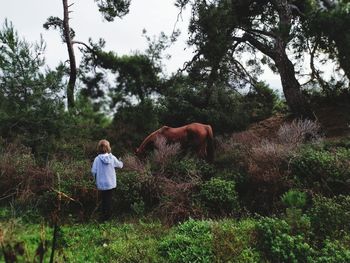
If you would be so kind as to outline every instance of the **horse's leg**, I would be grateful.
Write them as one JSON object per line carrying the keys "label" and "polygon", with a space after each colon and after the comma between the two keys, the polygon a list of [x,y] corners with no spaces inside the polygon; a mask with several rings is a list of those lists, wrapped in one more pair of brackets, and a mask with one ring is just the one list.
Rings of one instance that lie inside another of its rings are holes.
{"label": "horse's leg", "polygon": [[201,158],[205,158],[207,154],[206,149],[206,142],[203,142],[200,146],[199,155]]}
{"label": "horse's leg", "polygon": [[206,149],[207,144],[205,138],[198,138],[197,153],[200,158],[205,158],[207,154]]}

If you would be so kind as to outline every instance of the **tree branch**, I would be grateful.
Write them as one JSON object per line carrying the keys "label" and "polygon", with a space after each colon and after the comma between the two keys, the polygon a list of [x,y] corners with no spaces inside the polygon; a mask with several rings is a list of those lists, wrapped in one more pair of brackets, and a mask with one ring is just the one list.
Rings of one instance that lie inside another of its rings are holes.
{"label": "tree branch", "polygon": [[276,57],[275,56],[275,52],[266,45],[262,43],[256,39],[250,34],[249,33],[245,33],[243,37],[245,39],[254,47],[256,48],[263,53],[268,56],[272,58]]}

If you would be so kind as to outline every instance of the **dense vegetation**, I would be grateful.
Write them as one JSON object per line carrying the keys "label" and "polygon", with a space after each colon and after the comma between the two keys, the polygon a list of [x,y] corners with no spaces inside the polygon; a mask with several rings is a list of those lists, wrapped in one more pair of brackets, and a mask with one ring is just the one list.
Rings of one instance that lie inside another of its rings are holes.
{"label": "dense vegetation", "polygon": [[[62,63],[52,70],[45,65],[44,43],[29,43],[20,37],[10,22],[5,21],[0,32],[0,225],[1,261],[12,262],[50,262],[50,257],[59,262],[350,262],[350,139],[349,135],[350,111],[349,105],[348,54],[348,1],[276,1],[176,1],[179,8],[190,6],[193,12],[190,27],[191,37],[189,43],[197,48],[196,54],[183,71],[171,76],[164,76],[162,66],[163,51],[176,39],[176,32],[170,38],[163,34],[154,42],[148,36],[149,47],[146,51],[124,56],[104,49],[104,40],[82,44],[83,61],[77,71],[78,83],[72,90],[72,68]],[[194,121],[212,124],[215,135],[215,159],[209,163],[182,149],[161,139],[143,157],[136,157],[133,152],[147,134],[163,125],[178,126]],[[110,140],[114,154],[122,159],[125,167],[118,172],[118,185],[113,198],[113,221],[98,223],[98,194],[90,172],[91,162],[96,154],[96,142],[103,138]],[[263,63],[281,73],[285,99],[279,96],[258,78]],[[96,1],[100,10],[108,21],[127,14],[130,1]],[[307,53],[310,57],[310,80],[302,86],[297,79],[303,72],[290,68],[292,60],[300,61]],[[316,66],[317,53],[329,57],[339,69],[328,79]],[[333,26],[329,17],[336,18],[337,27],[346,37],[340,42],[338,33],[325,29]],[[62,19],[50,17],[46,26],[62,27]],[[256,60],[239,61],[251,52]],[[67,106],[66,92],[71,96]],[[251,125],[266,119],[270,121]]]}

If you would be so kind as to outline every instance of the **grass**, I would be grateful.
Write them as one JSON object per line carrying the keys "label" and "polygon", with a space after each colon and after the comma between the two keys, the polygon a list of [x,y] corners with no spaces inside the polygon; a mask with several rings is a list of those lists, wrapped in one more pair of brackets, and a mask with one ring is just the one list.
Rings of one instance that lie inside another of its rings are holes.
{"label": "grass", "polygon": [[[160,260],[157,250],[158,241],[167,234],[168,228],[156,222],[147,223],[140,221],[133,223],[120,223],[112,220],[106,223],[98,223],[94,221],[81,224],[74,223],[62,225],[59,232],[57,244],[57,249],[55,252],[55,262],[159,262]],[[12,218],[7,220],[0,219],[0,239],[8,250],[7,245],[11,245],[16,254],[18,262],[33,262],[34,258],[38,259],[37,252],[40,244],[44,244],[44,262],[49,262],[51,251],[53,228],[46,223],[31,223],[21,218]],[[20,255],[17,249],[19,245],[24,249],[24,253]],[[0,262],[4,261],[3,253],[0,257]],[[2,210],[2,214],[7,213]]]}

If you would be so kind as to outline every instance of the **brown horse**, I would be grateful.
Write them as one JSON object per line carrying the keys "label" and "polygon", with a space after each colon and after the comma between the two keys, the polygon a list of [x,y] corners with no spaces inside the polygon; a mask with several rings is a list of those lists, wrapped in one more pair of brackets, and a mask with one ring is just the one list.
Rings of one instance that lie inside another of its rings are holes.
{"label": "brown horse", "polygon": [[193,146],[199,157],[204,158],[210,162],[213,160],[213,132],[211,126],[199,123],[192,123],[181,127],[175,128],[164,126],[148,135],[141,144],[136,150],[136,155],[142,154],[146,148],[155,143],[156,139],[160,136],[163,136],[170,143],[174,143],[178,142],[185,148]]}

